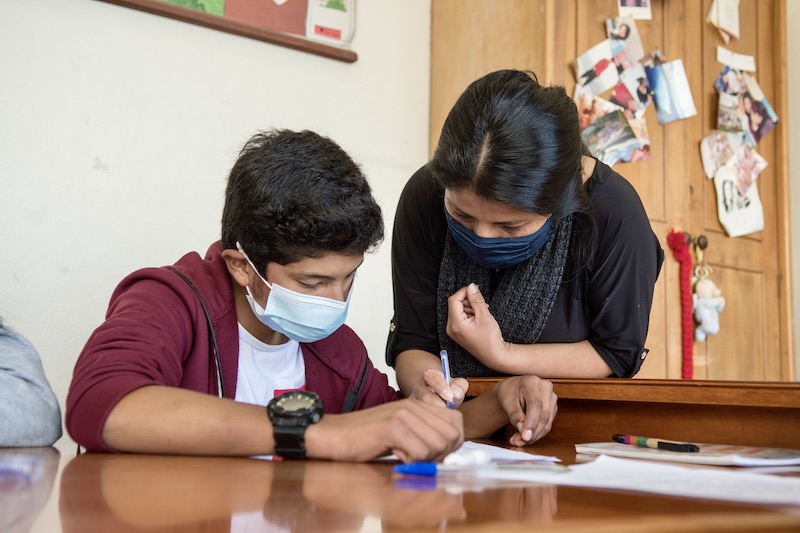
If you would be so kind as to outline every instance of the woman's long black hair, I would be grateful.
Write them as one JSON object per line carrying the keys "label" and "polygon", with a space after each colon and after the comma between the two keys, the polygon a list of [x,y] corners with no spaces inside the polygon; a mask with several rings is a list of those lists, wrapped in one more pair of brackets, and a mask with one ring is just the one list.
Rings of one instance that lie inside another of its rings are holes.
{"label": "woman's long black hair", "polygon": [[573,266],[578,267],[585,265],[595,245],[597,231],[592,208],[583,184],[582,156],[589,155],[580,132],[577,108],[562,86],[541,86],[532,72],[513,70],[499,70],[472,82],[459,98],[447,117],[435,153],[428,166],[434,177],[447,189],[466,189],[485,199],[541,215],[552,215],[555,220],[573,214]]}

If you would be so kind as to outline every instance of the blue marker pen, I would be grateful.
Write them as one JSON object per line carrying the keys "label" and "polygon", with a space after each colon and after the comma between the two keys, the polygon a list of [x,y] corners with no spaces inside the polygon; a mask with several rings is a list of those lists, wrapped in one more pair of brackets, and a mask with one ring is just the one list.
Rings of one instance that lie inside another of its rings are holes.
{"label": "blue marker pen", "polygon": [[[449,386],[452,380],[451,376],[449,363],[448,354],[446,350],[440,350],[440,356],[442,365],[442,369],[444,377]],[[447,403],[449,409],[455,409],[454,399],[450,399]]]}
{"label": "blue marker pen", "polygon": [[465,465],[449,465],[431,462],[421,462],[395,465],[392,470],[399,475],[431,477],[445,474],[466,476],[477,475],[491,476],[492,471],[496,472],[505,470],[518,471],[544,472],[563,473],[569,471],[565,466],[547,462],[519,462],[514,461],[506,463],[496,463]]}
{"label": "blue marker pen", "polygon": [[439,467],[443,465],[438,465],[434,462],[418,462],[416,463],[412,463],[395,465],[393,469],[395,473],[406,475],[423,476],[434,476],[441,471]]}

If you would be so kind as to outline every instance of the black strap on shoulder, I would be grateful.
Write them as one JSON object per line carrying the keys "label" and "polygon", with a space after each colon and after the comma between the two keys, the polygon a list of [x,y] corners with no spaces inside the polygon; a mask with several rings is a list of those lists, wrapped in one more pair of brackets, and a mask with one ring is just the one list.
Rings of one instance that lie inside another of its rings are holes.
{"label": "black strap on shoulder", "polygon": [[352,412],[355,408],[358,397],[363,387],[369,366],[369,357],[367,352],[365,350],[365,360],[364,365],[357,387],[349,389],[342,408],[342,413]]}
{"label": "black strap on shoulder", "polygon": [[187,283],[197,297],[206,317],[209,329],[210,349],[211,356],[215,367],[217,380],[217,393],[220,398],[225,397],[224,385],[221,364],[216,337],[215,328],[208,309],[203,299],[195,285],[184,275],[176,269],[172,267],[167,267],[167,269],[172,271],[178,275],[183,281]]}

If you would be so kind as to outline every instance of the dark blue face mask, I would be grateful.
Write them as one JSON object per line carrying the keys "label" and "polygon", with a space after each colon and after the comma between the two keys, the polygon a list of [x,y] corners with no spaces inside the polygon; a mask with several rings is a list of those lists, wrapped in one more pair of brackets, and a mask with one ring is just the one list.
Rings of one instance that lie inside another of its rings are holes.
{"label": "dark blue face mask", "polygon": [[449,230],[456,242],[470,258],[479,264],[487,268],[502,269],[518,264],[532,257],[545,245],[551,236],[552,230],[551,218],[548,218],[541,228],[530,235],[508,238],[487,238],[478,236],[454,219],[445,208],[445,213]]}

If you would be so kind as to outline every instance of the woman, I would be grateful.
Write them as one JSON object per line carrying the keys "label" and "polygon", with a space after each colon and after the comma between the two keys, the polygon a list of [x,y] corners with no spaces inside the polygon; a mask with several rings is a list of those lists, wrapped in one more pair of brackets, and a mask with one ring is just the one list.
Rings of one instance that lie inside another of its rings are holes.
{"label": "woman", "polygon": [[638,194],[624,178],[588,154],[581,138],[577,109],[562,87],[541,87],[534,76],[517,70],[496,71],[470,84],[446,119],[434,158],[410,179],[400,198],[394,226],[392,256],[395,314],[387,348],[387,360],[396,370],[402,393],[433,401],[449,397],[463,398],[467,386],[465,380],[444,381],[436,354],[443,348],[449,352],[453,377],[532,375],[547,378],[631,377],[637,372],[647,352],[644,346],[655,284],[663,259],[663,251],[651,228]]}

